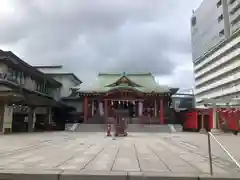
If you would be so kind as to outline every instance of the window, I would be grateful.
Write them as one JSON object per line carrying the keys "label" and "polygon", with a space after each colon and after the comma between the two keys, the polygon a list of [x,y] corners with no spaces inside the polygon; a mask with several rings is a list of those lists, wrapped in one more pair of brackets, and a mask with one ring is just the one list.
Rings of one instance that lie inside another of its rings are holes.
{"label": "window", "polygon": [[219,36],[222,37],[224,34],[224,30],[222,30],[219,32]]}
{"label": "window", "polygon": [[222,1],[220,0],[217,2],[217,8],[218,8],[222,5]]}
{"label": "window", "polygon": [[218,18],[218,22],[221,22],[223,19],[223,14],[221,14]]}
{"label": "window", "polygon": [[8,70],[8,77],[7,77],[9,81],[11,81],[15,83],[20,84],[23,82],[22,79],[23,73],[14,69],[10,68]]}
{"label": "window", "polygon": [[196,25],[196,16],[193,16],[191,19],[191,25],[192,27]]}

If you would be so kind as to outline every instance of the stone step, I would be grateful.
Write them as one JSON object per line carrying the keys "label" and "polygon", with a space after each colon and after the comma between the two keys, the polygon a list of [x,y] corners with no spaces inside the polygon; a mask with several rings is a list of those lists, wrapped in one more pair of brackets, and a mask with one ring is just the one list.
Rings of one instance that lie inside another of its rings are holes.
{"label": "stone step", "polygon": [[[164,132],[168,133],[173,132],[181,132],[182,130],[182,129],[181,125],[158,125],[154,124],[152,125],[140,124],[128,124],[127,131],[128,132],[156,132],[154,133],[160,132]],[[106,125],[104,124],[78,124],[78,125],[75,129],[76,132],[105,132],[106,130]]]}
{"label": "stone step", "polygon": [[105,132],[105,124],[79,124],[79,125],[76,129],[75,131],[78,132]]}
{"label": "stone step", "polygon": [[160,132],[171,132],[171,130],[168,125],[153,125],[137,124],[129,124],[127,130],[129,132],[157,132],[155,133]]}

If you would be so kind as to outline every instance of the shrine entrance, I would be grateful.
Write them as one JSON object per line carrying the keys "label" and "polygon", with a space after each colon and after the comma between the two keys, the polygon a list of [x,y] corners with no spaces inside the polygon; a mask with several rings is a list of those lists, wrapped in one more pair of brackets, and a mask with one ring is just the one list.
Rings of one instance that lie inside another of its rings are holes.
{"label": "shrine entrance", "polygon": [[117,101],[113,100],[112,102],[111,100],[111,105],[113,109],[118,110],[123,110],[128,112],[129,117],[131,117],[131,118],[135,116],[136,112],[135,113],[136,105],[134,102],[129,101],[125,100],[127,101],[119,101],[121,100]]}
{"label": "shrine entrance", "polygon": [[[136,102],[137,99],[142,99],[143,97],[137,92],[132,91],[128,90],[115,90],[117,91],[110,92],[106,94],[105,99],[106,102],[108,107],[108,117],[116,117],[116,113],[118,117],[119,116],[122,114],[124,114],[124,118],[128,120],[128,122],[131,122],[131,119],[138,116],[138,106]],[[118,113],[121,112],[123,113]]]}

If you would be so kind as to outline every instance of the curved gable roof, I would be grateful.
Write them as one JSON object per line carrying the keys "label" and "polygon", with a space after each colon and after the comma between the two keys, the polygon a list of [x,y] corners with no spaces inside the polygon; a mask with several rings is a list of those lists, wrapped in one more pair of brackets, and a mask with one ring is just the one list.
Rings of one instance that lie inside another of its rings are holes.
{"label": "curved gable roof", "polygon": [[171,93],[170,88],[167,86],[162,86],[157,83],[156,82],[152,74],[150,73],[125,73],[127,74],[119,73],[99,73],[97,80],[91,85],[85,86],[85,87],[80,85],[79,88],[78,92],[105,92],[109,91],[112,87],[111,85],[112,85],[122,78],[125,77],[134,84],[136,84],[139,91],[146,93]]}

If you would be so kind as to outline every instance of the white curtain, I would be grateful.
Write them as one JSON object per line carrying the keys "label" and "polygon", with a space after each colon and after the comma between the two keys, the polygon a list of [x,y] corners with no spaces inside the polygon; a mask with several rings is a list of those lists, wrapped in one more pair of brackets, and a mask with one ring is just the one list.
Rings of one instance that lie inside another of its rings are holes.
{"label": "white curtain", "polygon": [[154,116],[157,117],[157,104],[155,99],[154,104]]}
{"label": "white curtain", "polygon": [[103,103],[101,101],[99,104],[99,112],[102,117],[104,114],[103,107]]}
{"label": "white curtain", "polygon": [[143,103],[141,102],[139,102],[138,107],[138,115],[141,116],[142,116],[143,108]]}
{"label": "white curtain", "polygon": [[32,128],[34,129],[35,128],[36,118],[36,114],[34,109],[33,116],[33,121]]}
{"label": "white curtain", "polygon": [[94,116],[94,101],[92,101],[92,116]]}

